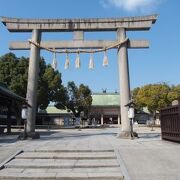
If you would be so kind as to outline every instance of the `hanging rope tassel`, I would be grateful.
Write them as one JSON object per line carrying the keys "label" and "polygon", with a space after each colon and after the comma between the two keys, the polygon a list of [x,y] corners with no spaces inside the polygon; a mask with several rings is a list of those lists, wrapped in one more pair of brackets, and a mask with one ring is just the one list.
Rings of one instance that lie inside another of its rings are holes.
{"label": "hanging rope tassel", "polygon": [[94,68],[94,64],[93,55],[91,52],[90,56],[89,65],[89,69],[93,69]]}
{"label": "hanging rope tassel", "polygon": [[104,52],[103,65],[104,66],[108,66],[108,59],[106,49]]}
{"label": "hanging rope tassel", "polygon": [[68,52],[66,55],[66,59],[64,68],[66,69],[70,68],[69,67],[70,62]]}
{"label": "hanging rope tassel", "polygon": [[[39,44],[40,43],[35,42],[30,39],[28,40],[30,44],[33,44],[38,47],[54,53],[53,63],[52,64],[52,68],[56,70],[57,66],[56,55],[56,53],[77,53],[76,59],[75,62],[75,66],[76,68],[80,68],[80,62],[79,53],[94,53],[103,52],[104,50],[103,66],[108,66],[108,58],[106,52],[108,50],[113,48],[118,47],[118,48],[125,43],[129,42],[129,38],[126,38],[125,40],[118,42],[113,43],[110,45],[106,47],[100,49],[92,50],[94,51],[90,50],[79,49],[77,50],[57,50],[54,48],[48,48]],[[93,58],[90,57],[89,68],[94,68],[94,65]],[[69,62],[68,57],[65,64],[65,68],[66,70],[69,66]]]}
{"label": "hanging rope tassel", "polygon": [[75,68],[80,68],[80,62],[79,51],[76,56],[75,64]]}
{"label": "hanging rope tassel", "polygon": [[53,60],[52,65],[51,65],[54,70],[58,69],[57,68],[57,62],[56,57],[56,53],[53,53]]}

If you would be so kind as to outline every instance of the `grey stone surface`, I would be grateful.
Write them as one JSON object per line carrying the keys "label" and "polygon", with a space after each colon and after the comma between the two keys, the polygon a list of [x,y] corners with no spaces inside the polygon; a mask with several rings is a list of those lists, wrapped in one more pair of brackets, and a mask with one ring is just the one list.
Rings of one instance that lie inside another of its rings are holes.
{"label": "grey stone surface", "polygon": [[[28,76],[27,93],[26,98],[29,105],[28,107],[27,114],[27,134],[33,138],[36,137],[35,130],[35,126],[36,110],[37,92],[38,81],[39,73],[39,69],[40,53],[40,49],[36,46],[32,44],[31,43],[31,48],[29,61]],[[35,29],[32,32],[32,40],[38,43],[40,43],[41,37],[41,33],[39,30]]]}
{"label": "grey stone surface", "polygon": [[[151,131],[151,128],[141,127],[135,127],[134,130],[139,134],[139,138],[134,140],[115,138],[120,129],[115,128],[103,129],[84,129],[81,131],[75,130],[64,130],[45,132],[40,132],[42,138],[38,140],[16,141],[9,141],[9,143],[0,143],[0,150],[2,147],[4,151],[1,151],[1,157],[8,154],[2,154],[7,149],[15,149],[20,146],[25,152],[28,152],[42,150],[41,154],[44,148],[46,150],[56,151],[61,149],[70,148],[70,150],[86,150],[86,154],[88,149],[93,150],[107,150],[112,153],[111,149],[115,150],[115,154],[118,153],[117,158],[117,163],[121,165],[117,167],[81,168],[68,167],[59,169],[55,167],[53,169],[49,167],[47,168],[28,168],[24,167],[14,168],[9,168],[0,170],[0,179],[12,176],[8,179],[13,179],[13,177],[19,177],[15,179],[25,179],[25,176],[31,174],[31,179],[37,179],[37,177],[43,179],[43,176],[47,173],[47,179],[58,177],[61,179],[65,174],[69,174],[69,179],[78,176],[83,178],[98,179],[98,178],[105,179],[117,179],[123,176],[127,177],[126,172],[128,175],[129,179],[136,180],[176,180],[180,179],[179,168],[180,170],[180,158],[179,154],[180,150],[180,144],[161,140],[160,132],[160,128],[155,128],[155,131]],[[35,163],[43,164],[43,162],[36,159]],[[16,162],[24,159],[15,159]],[[105,178],[105,171],[107,176]],[[119,177],[115,177],[116,174]],[[75,161],[78,162],[77,158]],[[22,165],[23,161],[21,161]]]}
{"label": "grey stone surface", "polygon": [[112,152],[67,152],[69,153],[61,152],[35,152],[31,151],[33,152],[28,152],[22,153],[17,156],[16,155],[16,159],[115,159],[116,157],[114,153]]}
{"label": "grey stone surface", "polygon": [[[126,43],[119,47],[117,55],[118,61],[119,77],[120,95],[120,109],[121,115],[122,133],[125,135],[127,132],[129,135],[130,129],[130,122],[128,116],[128,107],[124,106],[129,103],[130,97],[130,88],[129,73],[128,54],[127,49],[127,45]],[[125,38],[126,40],[126,30],[123,28],[119,28],[117,31],[117,39],[120,41],[124,41]]]}
{"label": "grey stone surface", "polygon": [[119,165],[116,159],[100,159],[96,160],[96,159],[91,160],[87,159],[76,160],[62,159],[63,160],[55,159],[16,159],[11,161],[4,166],[7,168],[25,168],[29,167],[33,168],[64,168],[85,167],[118,167]]}
{"label": "grey stone surface", "polygon": [[[87,48],[94,49],[100,49],[106,47],[108,47],[114,44],[117,44],[118,42],[119,41],[103,40],[87,40],[65,41],[61,40],[63,41],[41,41],[41,46],[48,48],[64,49],[73,48],[77,49],[78,48],[82,49]],[[30,45],[29,42],[13,41],[14,42],[10,42],[9,50],[28,50],[30,49]],[[130,40],[128,43],[128,48],[148,48],[149,46],[149,41],[145,40]],[[116,49],[119,47],[115,47]]]}
{"label": "grey stone surface", "polygon": [[[20,150],[21,150],[21,145],[20,147],[18,142],[17,141],[17,137],[19,136],[15,135],[9,135],[1,134],[0,137],[0,163],[2,163],[15,153]],[[22,143],[23,145],[23,142]]]}
{"label": "grey stone surface", "polygon": [[1,17],[1,22],[5,25],[6,25],[8,30],[12,32],[28,32],[32,30],[33,29],[38,29],[45,32],[48,31],[48,32],[61,31],[76,31],[74,30],[80,31],[84,30],[85,31],[108,31],[106,30],[112,31],[117,29],[118,28],[122,27],[127,29],[128,30],[149,30],[152,24],[156,22],[157,16],[158,15],[151,15],[149,16],[130,17],[118,18],[107,18],[75,19],[19,19],[15,18]]}
{"label": "grey stone surface", "polygon": [[[106,167],[100,168],[102,167],[90,168],[84,168],[86,167],[82,168],[78,168],[74,167],[76,168],[65,168],[60,170],[58,169],[50,169],[49,167],[48,172],[67,172],[65,173],[71,172],[75,172],[76,174],[76,172],[80,173],[81,172],[86,173],[90,173],[105,172],[121,172],[121,168],[119,167]],[[30,170],[33,171],[33,169]]]}

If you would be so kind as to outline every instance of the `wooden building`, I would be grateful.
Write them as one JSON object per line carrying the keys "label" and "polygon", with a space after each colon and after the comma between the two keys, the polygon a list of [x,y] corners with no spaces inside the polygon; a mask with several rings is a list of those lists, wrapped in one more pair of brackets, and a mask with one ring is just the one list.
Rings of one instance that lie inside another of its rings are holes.
{"label": "wooden building", "polygon": [[26,99],[14,93],[8,89],[2,84],[0,84],[0,131],[2,132],[4,131],[4,127],[7,126],[7,133],[10,133],[11,131],[11,124],[15,123],[16,125],[19,118],[20,122],[21,120],[21,107],[23,104],[27,104],[26,101]]}

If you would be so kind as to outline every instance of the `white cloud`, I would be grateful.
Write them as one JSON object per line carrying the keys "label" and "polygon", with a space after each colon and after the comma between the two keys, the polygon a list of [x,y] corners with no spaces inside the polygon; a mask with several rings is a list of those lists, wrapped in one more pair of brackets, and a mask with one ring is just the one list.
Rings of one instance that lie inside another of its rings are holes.
{"label": "white cloud", "polygon": [[142,12],[146,11],[150,11],[154,9],[160,2],[162,0],[103,0],[102,2],[101,0],[101,4],[103,4],[103,7],[107,7],[111,5],[116,7],[119,8],[124,9],[126,11],[136,11],[138,10]]}

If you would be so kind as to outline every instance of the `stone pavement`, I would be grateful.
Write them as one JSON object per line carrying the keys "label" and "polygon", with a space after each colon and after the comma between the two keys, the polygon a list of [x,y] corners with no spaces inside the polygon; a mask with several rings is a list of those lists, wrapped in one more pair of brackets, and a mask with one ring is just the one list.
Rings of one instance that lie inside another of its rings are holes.
{"label": "stone pavement", "polygon": [[121,140],[117,141],[114,137],[112,143],[115,149],[116,147],[120,154],[121,158],[125,165],[129,175],[130,175],[131,179],[136,180],[180,180],[180,144],[172,142],[161,140],[160,133],[160,129],[155,127],[155,131],[151,131],[150,128],[135,128],[135,131],[139,133],[140,138],[133,140]]}
{"label": "stone pavement", "polygon": [[2,135],[1,133],[0,138],[0,163],[1,163],[6,160],[9,156],[13,155],[16,151],[20,150],[22,148],[18,145],[17,140],[17,135],[4,135],[6,134]]}
{"label": "stone pavement", "polygon": [[16,156],[16,158],[5,164],[5,168],[0,171],[0,180],[12,174],[11,178],[21,179],[19,178],[25,179],[25,175],[32,179],[43,179],[44,174],[46,171],[46,179],[51,179],[56,178],[63,179],[67,178],[72,179],[123,179],[121,178],[136,180],[176,180],[180,179],[180,175],[179,171],[180,167],[180,144],[161,140],[159,128],[155,128],[155,131],[151,131],[151,128],[141,127],[136,126],[135,129],[139,134],[140,138],[134,140],[124,139],[118,139],[116,136],[120,130],[117,128],[95,129],[84,129],[80,130],[76,129],[69,129],[65,130],[61,129],[57,131],[40,131],[41,139],[37,140],[15,141],[16,136],[0,136],[0,144],[1,162],[7,158],[18,150],[23,150],[24,152]]}

